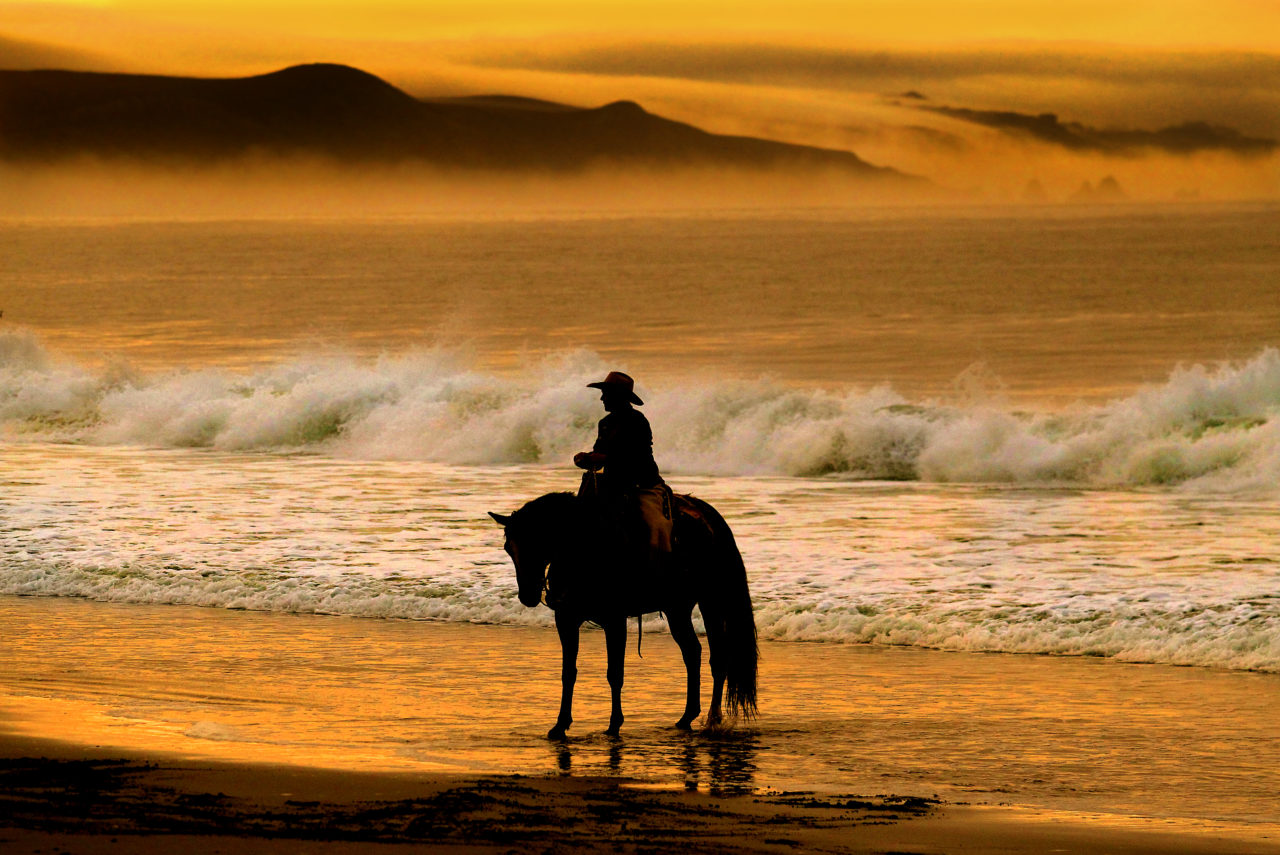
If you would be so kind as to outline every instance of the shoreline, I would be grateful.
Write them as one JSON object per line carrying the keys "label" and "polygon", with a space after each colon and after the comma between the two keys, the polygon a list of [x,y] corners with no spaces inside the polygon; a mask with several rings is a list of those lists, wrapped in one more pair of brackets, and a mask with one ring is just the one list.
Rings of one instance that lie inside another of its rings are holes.
{"label": "shoreline", "polygon": [[459,776],[325,770],[303,766],[193,760],[161,754],[137,754],[55,740],[0,736],[0,798],[8,818],[0,821],[0,840],[9,852],[169,852],[180,846],[188,853],[321,851],[343,853],[385,852],[426,846],[433,851],[685,851],[760,852],[807,851],[862,853],[909,850],[913,852],[1011,852],[1220,853],[1280,853],[1280,841],[1242,838],[1221,827],[1180,828],[1123,817],[1097,817],[1005,807],[956,806],[914,797],[817,794],[805,791],[726,796],[697,791],[646,788],[642,782],[596,777],[501,775]]}
{"label": "shoreline", "polygon": [[673,732],[684,683],[671,639],[646,639],[643,661],[629,653],[623,737],[606,738],[603,640],[585,634],[574,728],[565,744],[544,739],[558,691],[555,633],[543,629],[401,622],[0,596],[0,649],[10,665],[0,678],[0,826],[5,851],[116,851],[361,852],[409,845],[447,851],[711,851],[1280,853],[1280,821],[1270,796],[1277,771],[1267,734],[1267,691],[1274,697],[1275,676],[1048,658],[765,643],[764,717],[723,734]]}
{"label": "shoreline", "polygon": [[0,842],[10,854],[55,851],[165,853],[180,848],[191,855],[230,851],[252,853],[324,852],[357,854],[402,851],[515,852],[663,851],[883,853],[887,852],[1076,853],[1247,855],[1280,852],[1280,840],[1253,838],[1208,824],[1191,828],[1127,817],[1095,816],[1004,807],[957,806],[914,797],[816,794],[804,791],[727,796],[698,791],[646,788],[642,782],[597,777],[500,775],[460,776],[326,770],[302,766],[192,760],[163,754],[138,754],[56,740],[0,735]]}

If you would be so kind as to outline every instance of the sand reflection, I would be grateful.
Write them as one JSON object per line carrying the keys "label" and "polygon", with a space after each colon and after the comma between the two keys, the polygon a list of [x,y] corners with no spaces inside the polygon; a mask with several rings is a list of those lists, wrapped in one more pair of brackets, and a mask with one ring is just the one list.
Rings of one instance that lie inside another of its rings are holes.
{"label": "sand reflection", "polygon": [[688,734],[672,730],[669,734],[649,732],[636,736],[592,736],[551,743],[555,765],[563,775],[597,775],[607,770],[610,775],[642,781],[647,785],[673,787],[719,795],[739,795],[757,791],[758,756],[762,748],[760,735],[753,730],[712,732]]}

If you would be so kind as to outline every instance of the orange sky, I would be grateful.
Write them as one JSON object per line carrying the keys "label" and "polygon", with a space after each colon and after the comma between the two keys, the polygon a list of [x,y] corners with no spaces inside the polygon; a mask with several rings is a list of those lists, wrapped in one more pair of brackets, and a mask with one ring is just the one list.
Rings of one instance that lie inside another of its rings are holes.
{"label": "orange sky", "polygon": [[[791,0],[785,3],[752,0],[655,0],[601,3],[597,0],[521,0],[313,2],[302,0],[208,0],[180,3],[151,0],[45,0],[41,2],[6,4],[17,17],[51,12],[56,9],[105,12],[154,23],[202,28],[260,30],[271,29],[298,37],[385,39],[483,38],[572,33],[631,36],[661,32],[699,36],[754,33],[765,36],[793,34],[872,41],[950,43],[992,39],[1083,40],[1145,46],[1189,46],[1270,50],[1280,46],[1280,5],[1270,0],[1043,0]],[[92,38],[94,25],[88,22],[80,35]]]}
{"label": "orange sky", "polygon": [[[639,101],[653,111],[721,132],[747,133],[856,151],[871,161],[984,186],[999,164],[1006,194],[1032,176],[1060,175],[1063,188],[1102,168],[1143,182],[1142,171],[1194,186],[1205,168],[1245,191],[1280,183],[1275,158],[1243,164],[1229,157],[1141,164],[1136,158],[1091,167],[1074,153],[1013,141],[1007,135],[920,109],[921,105],[1055,115],[1094,128],[1157,129],[1194,120],[1225,126],[1264,139],[1280,139],[1280,2],[1273,0],[855,0],[600,2],[596,0],[519,0],[323,2],[296,0],[212,0],[178,4],[153,0],[49,0],[0,5],[0,67],[57,67],[224,76],[257,74],[300,62],[331,61],[360,66],[418,95],[504,92],[588,105],[626,98]],[[923,93],[929,101],[905,104],[895,98],[908,90]]]}

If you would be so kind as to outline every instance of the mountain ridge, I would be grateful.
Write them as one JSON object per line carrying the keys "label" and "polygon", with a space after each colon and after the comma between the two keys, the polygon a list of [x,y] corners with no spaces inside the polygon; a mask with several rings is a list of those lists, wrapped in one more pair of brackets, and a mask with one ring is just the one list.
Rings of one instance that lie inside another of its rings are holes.
{"label": "mountain ridge", "polygon": [[577,171],[600,165],[692,166],[761,169],[829,170],[858,178],[928,183],[892,169],[870,165],[853,153],[749,137],[716,134],[650,113],[634,101],[617,101],[590,109],[509,94],[418,99],[369,72],[341,64],[312,63],[241,78],[204,78],[57,70],[0,71],[0,160],[52,163],[81,156],[160,163],[225,162],[252,155],[316,155],[347,163],[418,162],[439,167],[473,169]]}

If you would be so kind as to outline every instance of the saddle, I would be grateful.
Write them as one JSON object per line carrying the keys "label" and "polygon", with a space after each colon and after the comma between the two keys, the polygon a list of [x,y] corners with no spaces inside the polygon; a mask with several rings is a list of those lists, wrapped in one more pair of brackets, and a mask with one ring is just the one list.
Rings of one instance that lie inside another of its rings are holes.
{"label": "saddle", "polygon": [[[672,523],[672,552],[676,551],[682,539],[686,544],[705,536],[709,538],[715,536],[711,522],[697,509],[697,501],[689,494],[677,494],[664,484],[664,513]],[[599,515],[602,523],[617,530],[625,542],[628,533],[626,521],[620,509],[626,500],[621,504],[615,500],[606,500],[604,491],[600,487],[601,476],[594,472],[586,472],[583,476],[578,495],[579,499],[591,504]]]}
{"label": "saddle", "polygon": [[703,537],[714,538],[714,529],[711,522],[699,510],[692,495],[688,494],[673,494],[673,534],[673,552],[681,542],[686,544]]}
{"label": "saddle", "polygon": [[587,504],[586,525],[598,528],[595,542],[612,551],[620,561],[615,572],[600,572],[603,566],[593,559],[600,554],[587,550],[592,559],[551,565],[547,578],[547,604],[554,608],[569,607],[588,612],[619,605],[632,615],[656,610],[662,601],[658,593],[665,586],[687,584],[687,576],[694,568],[690,561],[698,562],[700,553],[714,542],[715,530],[711,521],[699,509],[699,501],[687,494],[676,494],[667,489],[672,521],[672,555],[684,558],[670,562],[665,573],[654,575],[638,562],[635,539],[628,536],[626,520],[620,519],[614,502],[601,501],[596,489],[596,482],[589,472],[577,497]]}

